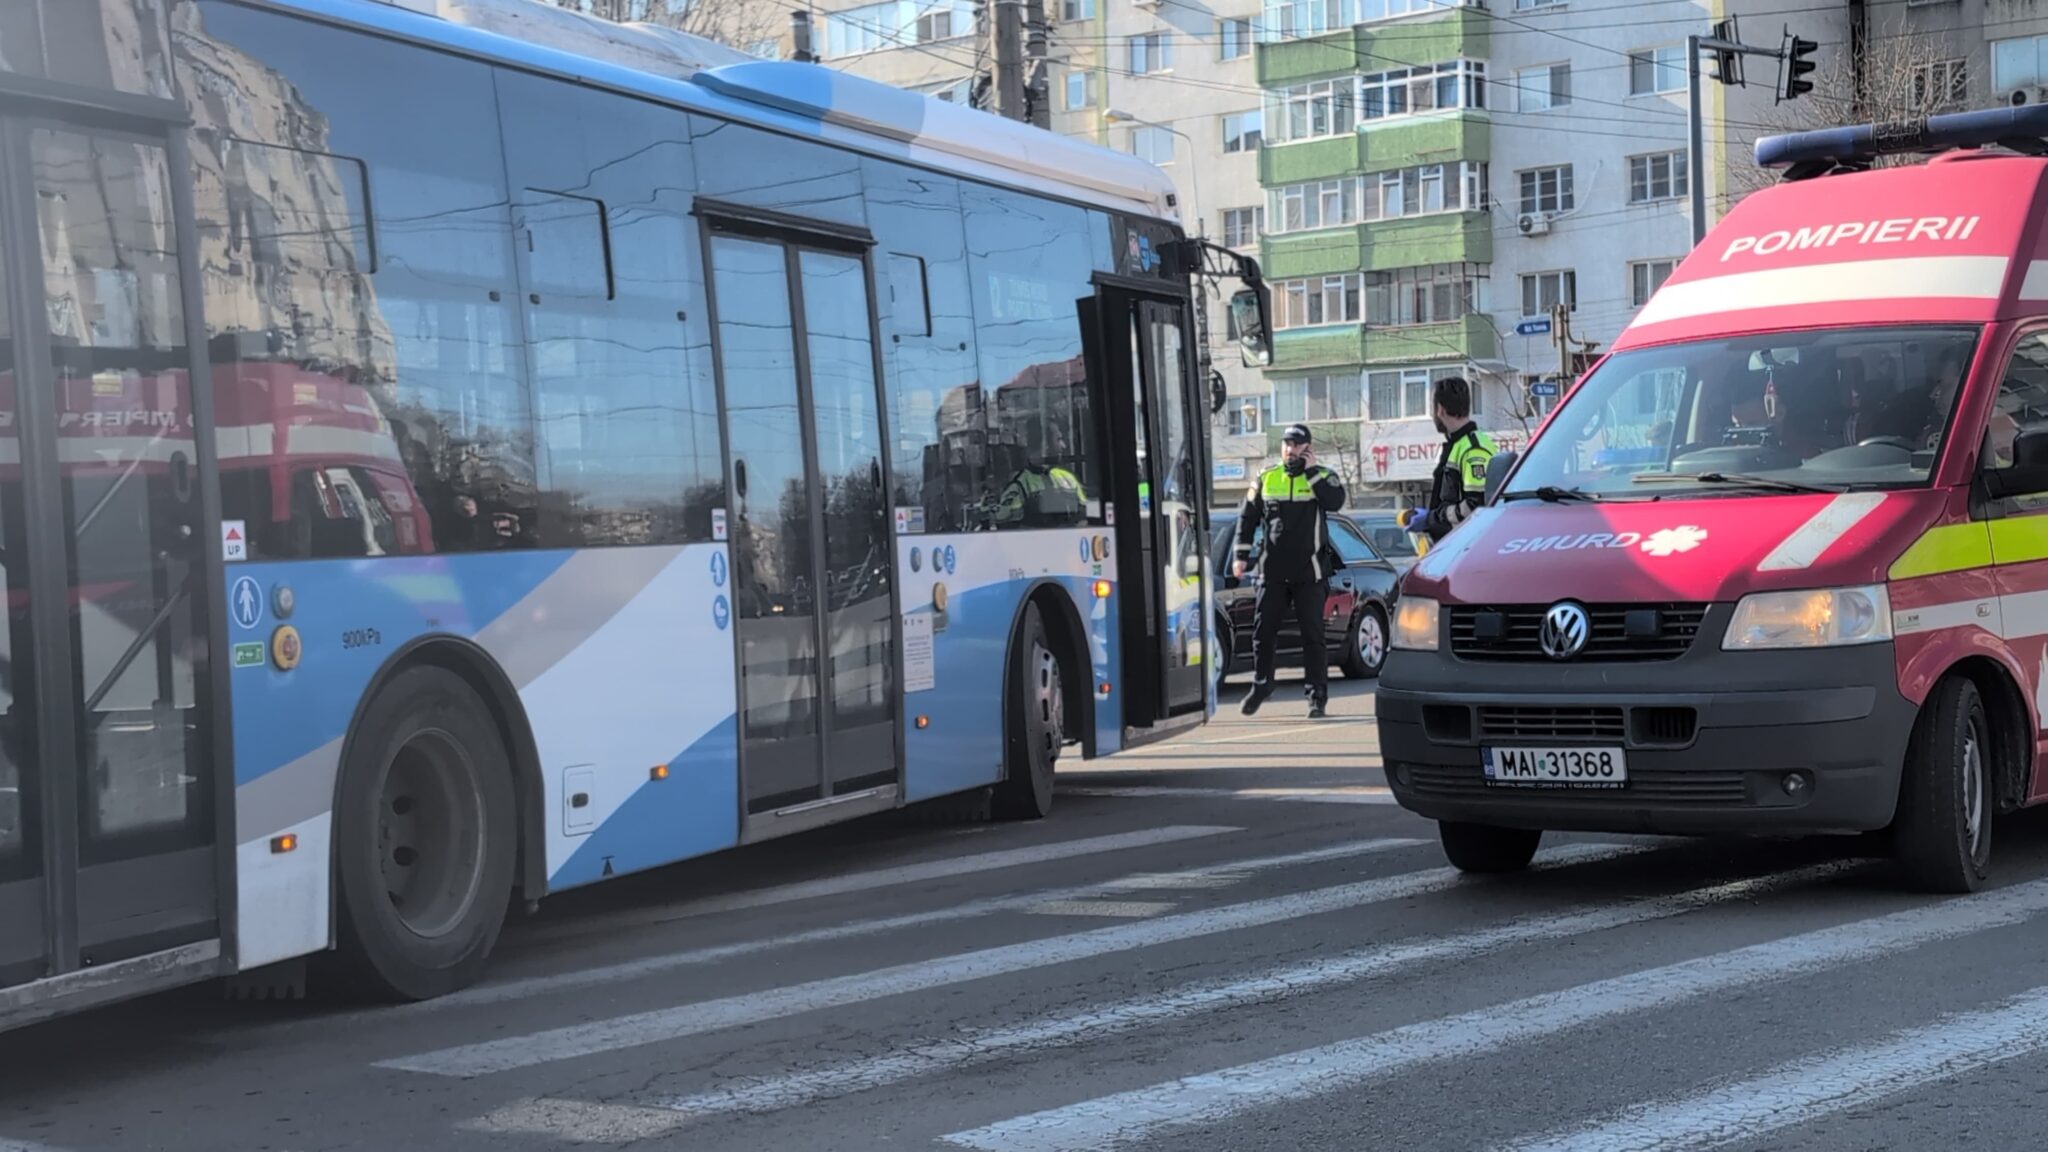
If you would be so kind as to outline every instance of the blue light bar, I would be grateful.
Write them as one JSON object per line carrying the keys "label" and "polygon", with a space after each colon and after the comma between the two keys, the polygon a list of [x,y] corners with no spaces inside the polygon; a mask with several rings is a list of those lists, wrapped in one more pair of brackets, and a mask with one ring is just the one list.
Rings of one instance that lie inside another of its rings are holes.
{"label": "blue light bar", "polygon": [[2048,104],[1937,115],[1906,121],[1858,125],[1771,136],[1757,140],[1754,150],[1759,167],[1792,169],[1786,178],[1797,179],[1840,169],[1867,168],[1878,156],[1914,153],[1937,153],[1959,149],[1999,146],[2027,154],[2048,154]]}

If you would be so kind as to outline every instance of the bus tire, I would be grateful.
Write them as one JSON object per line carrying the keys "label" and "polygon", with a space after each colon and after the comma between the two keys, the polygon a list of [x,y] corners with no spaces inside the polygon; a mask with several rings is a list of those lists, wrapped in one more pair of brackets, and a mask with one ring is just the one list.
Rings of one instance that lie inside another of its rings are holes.
{"label": "bus tire", "polygon": [[1977,684],[1965,676],[1948,676],[1937,687],[1917,721],[1908,746],[1893,833],[1894,856],[1911,888],[1934,893],[1962,894],[1975,891],[1988,876],[1996,798],[1992,731]]}
{"label": "bus tire", "polygon": [[426,1000],[463,988],[479,978],[505,920],[515,879],[517,820],[509,752],[483,700],[464,678],[444,668],[419,665],[396,674],[364,711],[344,763],[335,819],[338,955],[351,993],[378,1000]]}
{"label": "bus tire", "polygon": [[1533,858],[1540,844],[1543,831],[1450,821],[1439,821],[1439,830],[1441,845],[1449,862],[1461,872],[1483,874],[1516,872],[1526,868]]}
{"label": "bus tire", "polygon": [[1003,820],[1039,819],[1049,814],[1053,801],[1055,765],[1064,741],[1064,698],[1063,669],[1050,641],[1038,603],[1027,602],[1010,656],[1012,662],[1005,708],[1005,774],[992,797],[994,815]]}

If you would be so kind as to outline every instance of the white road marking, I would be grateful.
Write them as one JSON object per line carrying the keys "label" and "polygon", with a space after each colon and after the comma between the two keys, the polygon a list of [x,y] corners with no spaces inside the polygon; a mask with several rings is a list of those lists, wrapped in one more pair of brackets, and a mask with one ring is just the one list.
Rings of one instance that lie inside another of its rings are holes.
{"label": "white road marking", "polygon": [[881,869],[868,870],[696,900],[619,915],[585,918],[520,933],[524,942],[606,933],[622,928],[763,907],[1064,860],[1072,858],[1179,842],[1242,831],[1240,827],[1180,825],[979,853]]}
{"label": "white road marking", "polygon": [[1573,1133],[1514,1146],[1514,1152],[1677,1152],[1713,1148],[1810,1122],[1974,1070],[2048,1049],[2048,986],[2006,1000],[1992,1008],[1948,1016],[1929,1026],[1896,1033],[1883,1041],[1784,1064],[1746,1082],[1728,1084],[1672,1103],[1636,1106],[1588,1128]]}
{"label": "white road marking", "polygon": [[38,1143],[16,1141],[0,1138],[0,1152],[66,1152],[66,1150]]}
{"label": "white road marking", "polygon": [[1126,798],[1179,798],[1244,799],[1326,803],[1375,804],[1390,805],[1397,803],[1389,788],[1374,786],[1334,786],[1326,788],[1243,788],[1130,785],[1061,787],[1061,794],[1095,797]]}
{"label": "white road marking", "polygon": [[[436,1012],[458,1007],[499,1003],[641,978],[771,951],[887,933],[898,930],[1027,909],[1044,901],[1083,898],[1125,890],[1125,879],[971,902],[944,908],[666,954],[570,972],[477,986],[441,998],[383,1009],[380,1014]],[[1257,872],[1344,859],[1419,846],[1427,842],[1415,839],[1383,838],[1348,842],[1297,852],[1230,862],[1176,874],[1196,880],[1215,877],[1241,878]]]}
{"label": "white road marking", "polygon": [[621,1145],[664,1135],[687,1121],[664,1109],[548,1098],[519,1101],[457,1126],[461,1129],[500,1135],[543,1136],[572,1143]]}
{"label": "white road marking", "polygon": [[1088,1152],[1159,1135],[1162,1130],[1225,1121],[1251,1110],[1348,1089],[1376,1077],[1429,1063],[1480,1056],[1510,1045],[1550,1036],[1597,1021],[1670,1007],[1717,992],[1853,964],[1911,947],[2022,923],[2048,910],[2048,880],[2031,883],[1784,938],[1233,1067],[1035,1113],[943,1137],[946,1142],[993,1152]]}
{"label": "white road marking", "polygon": [[[378,1067],[450,1077],[474,1077],[633,1048],[785,1017],[1236,931],[1445,890],[1469,880],[1447,867],[1364,881],[1008,945],[650,1011],[378,1061]],[[1566,845],[1549,853],[1546,863],[1582,862],[1644,851],[1636,846]]]}
{"label": "white road marking", "polygon": [[963,1036],[914,1042],[882,1055],[730,1089],[672,1099],[662,1104],[696,1118],[722,1114],[770,1112],[882,1087],[954,1069],[1062,1047],[1085,1044],[1210,1013],[1272,1003],[1423,968],[1435,968],[1536,941],[1573,938],[1626,925],[1663,919],[1837,876],[1857,866],[1851,863],[1832,863],[1707,887],[1676,895],[1534,916],[1457,934],[1416,939],[1277,968],[1249,978],[1208,982],[1015,1026],[970,1031]]}
{"label": "white road marking", "polygon": [[1029,914],[1055,916],[1092,916],[1136,919],[1159,915],[1177,907],[1175,903],[1164,901],[1065,900],[1044,902],[1026,909]]}

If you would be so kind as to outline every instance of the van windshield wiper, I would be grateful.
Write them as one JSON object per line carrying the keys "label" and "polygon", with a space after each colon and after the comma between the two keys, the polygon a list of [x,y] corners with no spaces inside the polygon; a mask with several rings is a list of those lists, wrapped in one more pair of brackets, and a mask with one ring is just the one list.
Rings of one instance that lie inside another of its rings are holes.
{"label": "van windshield wiper", "polygon": [[1512,491],[1502,494],[1498,499],[1503,502],[1537,499],[1552,503],[1573,502],[1598,502],[1602,497],[1579,488],[1562,488],[1546,485],[1533,489]]}
{"label": "van windshield wiper", "polygon": [[1633,483],[1655,483],[1679,481],[1691,481],[1708,484],[1719,484],[1782,492],[1803,493],[1840,493],[1843,488],[1815,485],[1744,473],[1703,472],[1699,473],[1676,472],[1638,473],[1631,478]]}

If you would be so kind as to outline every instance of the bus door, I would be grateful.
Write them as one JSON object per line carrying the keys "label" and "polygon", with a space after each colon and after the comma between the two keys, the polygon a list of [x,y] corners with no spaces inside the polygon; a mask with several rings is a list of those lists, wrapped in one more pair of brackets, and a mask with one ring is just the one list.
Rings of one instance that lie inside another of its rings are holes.
{"label": "bus door", "polygon": [[738,647],[743,833],[749,840],[784,834],[864,808],[894,806],[899,781],[898,624],[873,296],[867,252],[860,242],[726,220],[706,209],[720,385],[727,427],[734,625]]}
{"label": "bus door", "polygon": [[211,500],[192,401],[197,300],[191,205],[176,175],[187,164],[181,142],[138,125],[117,129],[22,117],[0,120],[0,448],[0,566],[7,606],[0,624],[0,1015],[18,1017],[216,970],[222,957],[220,893],[233,873],[222,842],[232,790],[209,639],[221,544],[202,505]]}
{"label": "bus door", "polygon": [[1131,446],[1109,453],[1120,599],[1124,720],[1127,727],[1140,730],[1206,710],[1206,605],[1208,597],[1205,409],[1198,396],[1185,299],[1104,284],[1098,289],[1095,331],[1099,376],[1107,385],[1105,444]]}

